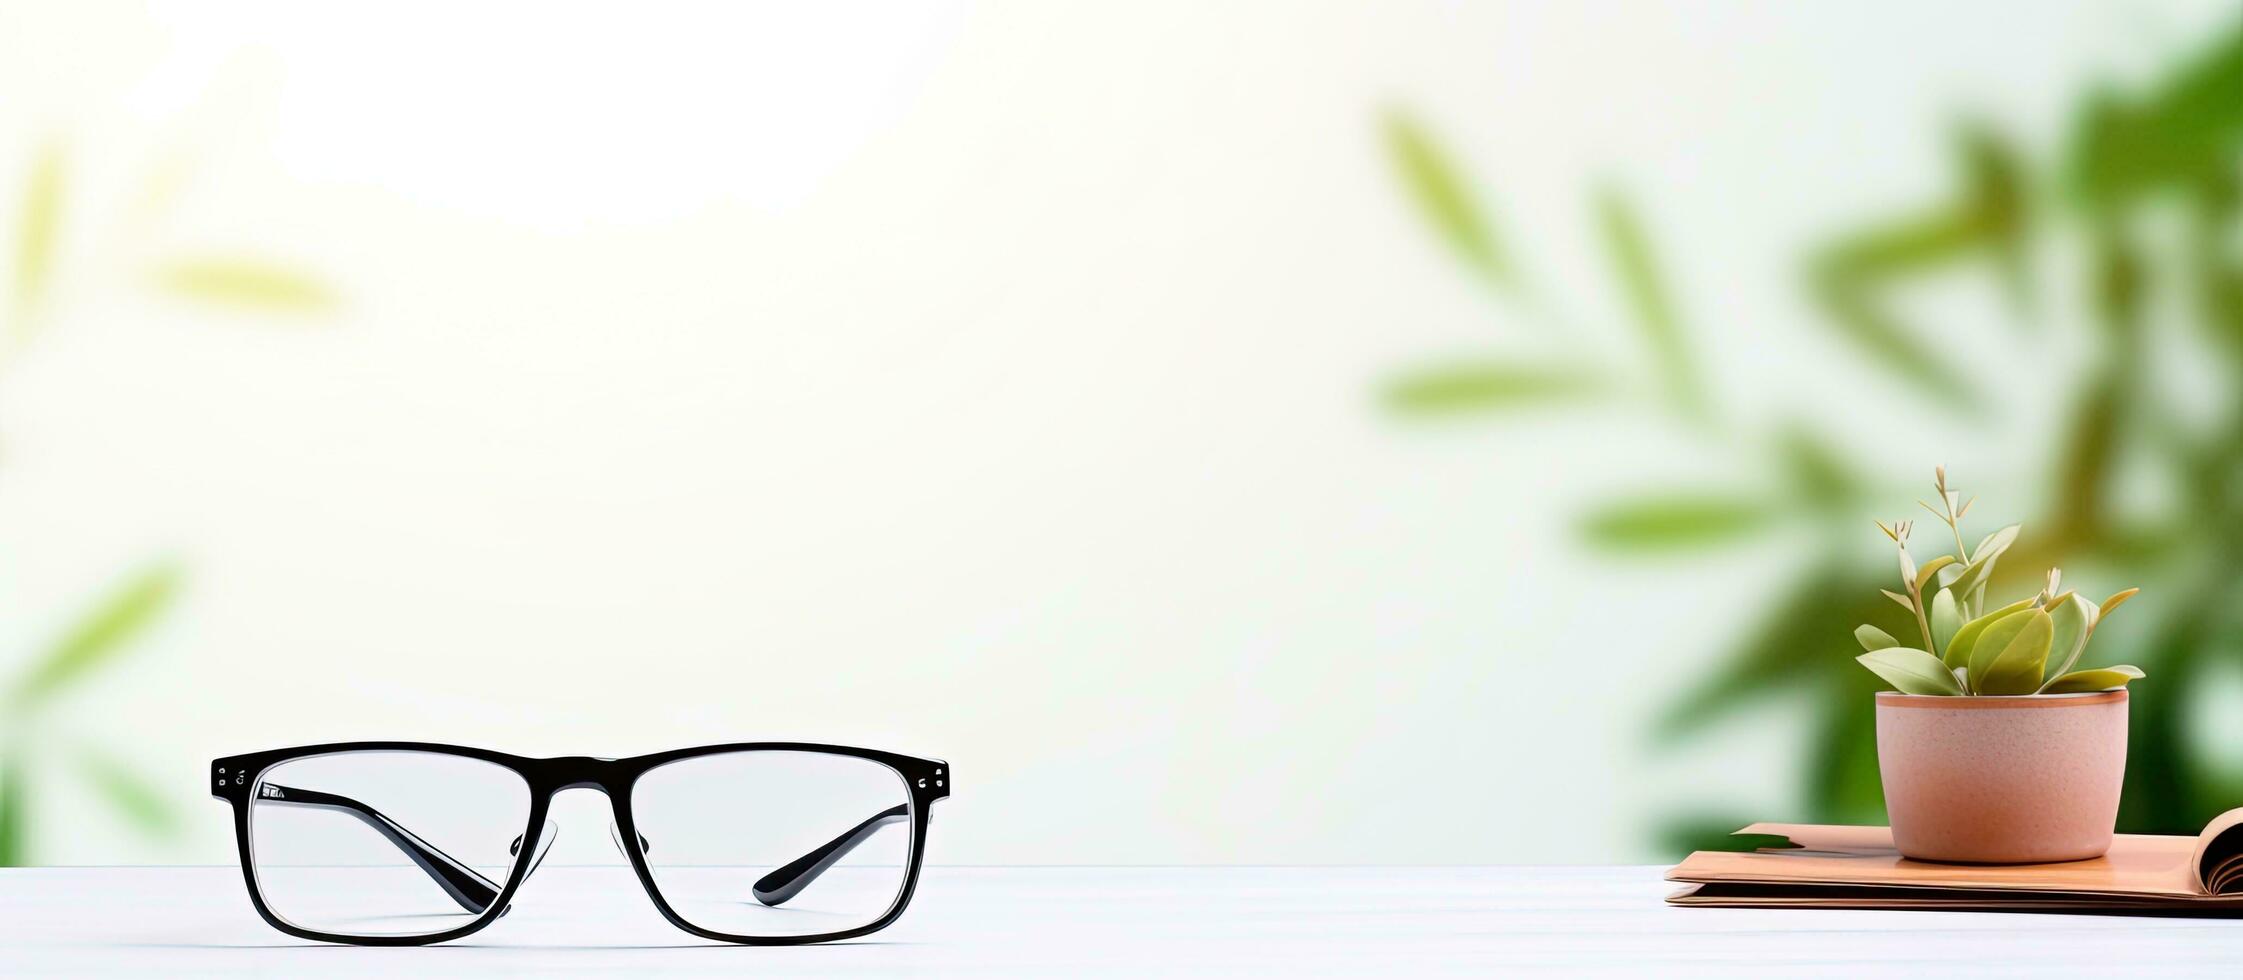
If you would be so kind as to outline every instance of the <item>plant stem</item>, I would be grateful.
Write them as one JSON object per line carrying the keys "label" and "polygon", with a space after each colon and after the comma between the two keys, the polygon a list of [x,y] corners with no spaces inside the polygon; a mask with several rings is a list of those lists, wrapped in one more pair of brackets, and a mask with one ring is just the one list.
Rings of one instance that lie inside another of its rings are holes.
{"label": "plant stem", "polygon": [[1920,592],[1911,594],[1914,601],[1916,618],[1924,641],[1926,651],[1936,657],[1940,655],[1939,651],[1935,649],[1932,636],[1924,610]]}
{"label": "plant stem", "polygon": [[1911,522],[1897,520],[1889,533],[1896,545],[1903,587],[1909,597],[1911,610],[1917,620],[1924,643],[1924,650],[1936,657],[1938,653],[1934,646],[1919,583],[1920,574],[1908,550],[1908,535]]}

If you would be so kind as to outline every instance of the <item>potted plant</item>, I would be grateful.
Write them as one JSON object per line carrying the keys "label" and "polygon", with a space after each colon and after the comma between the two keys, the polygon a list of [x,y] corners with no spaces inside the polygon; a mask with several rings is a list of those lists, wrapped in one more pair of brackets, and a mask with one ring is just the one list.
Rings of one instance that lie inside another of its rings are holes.
{"label": "potted plant", "polygon": [[1985,594],[1997,560],[2016,540],[2020,526],[2006,526],[1966,549],[1960,525],[1972,503],[1948,488],[1943,467],[1934,471],[1939,506],[1922,503],[1953,532],[1955,552],[1917,565],[1909,551],[1910,520],[1877,525],[1898,547],[1902,590],[1883,592],[1913,617],[1916,647],[1871,624],[1858,626],[1855,635],[1867,652],[1857,660],[1897,690],[1875,695],[1878,760],[1894,841],[1902,855],[1917,860],[1978,863],[2040,863],[2100,857],[2111,844],[2126,762],[2128,682],[2144,675],[2136,666],[2075,670],[2099,622],[2139,590],[2125,589],[2098,604],[2074,592],[2060,591],[2060,571],[2052,569],[2038,594],[1991,609]]}

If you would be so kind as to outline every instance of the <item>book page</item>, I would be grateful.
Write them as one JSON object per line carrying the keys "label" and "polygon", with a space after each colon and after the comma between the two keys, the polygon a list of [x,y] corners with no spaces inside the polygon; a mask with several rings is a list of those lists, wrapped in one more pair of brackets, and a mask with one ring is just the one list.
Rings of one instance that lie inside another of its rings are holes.
{"label": "book page", "polygon": [[2243,894],[2243,807],[2226,812],[2212,821],[2199,836],[2190,864],[2197,886],[2206,895]]}
{"label": "book page", "polygon": [[[2198,859],[2204,837],[2117,835],[2108,854],[2092,860],[2038,865],[1966,865],[1919,862],[1899,856],[1887,827],[1807,825],[1762,823],[1746,827],[1739,833],[1780,835],[1791,840],[1797,848],[1744,853],[1695,852],[1667,876],[1675,881],[1849,884],[2200,898],[2208,895],[2199,882]],[[2243,856],[2243,836],[2237,837],[2234,855]],[[2243,811],[2229,814],[2243,824]]]}

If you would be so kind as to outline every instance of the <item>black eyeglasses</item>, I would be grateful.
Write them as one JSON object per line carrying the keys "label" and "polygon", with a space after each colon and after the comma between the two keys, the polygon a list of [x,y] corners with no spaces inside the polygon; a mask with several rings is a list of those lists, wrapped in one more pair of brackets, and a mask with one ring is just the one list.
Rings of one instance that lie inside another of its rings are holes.
{"label": "black eyeglasses", "polygon": [[615,840],[660,913],[678,928],[705,938],[754,945],[802,944],[851,938],[883,929],[902,915],[919,878],[931,803],[949,796],[948,763],[865,749],[802,743],[738,743],[689,748],[624,759],[573,757],[533,759],[473,748],[413,742],[354,742],[281,749],[217,759],[211,765],[215,797],[231,802],[246,884],[258,913],[277,930],[306,939],[368,945],[421,945],[472,934],[503,915],[556,836],[546,817],[554,793],[584,786],[609,796]]}

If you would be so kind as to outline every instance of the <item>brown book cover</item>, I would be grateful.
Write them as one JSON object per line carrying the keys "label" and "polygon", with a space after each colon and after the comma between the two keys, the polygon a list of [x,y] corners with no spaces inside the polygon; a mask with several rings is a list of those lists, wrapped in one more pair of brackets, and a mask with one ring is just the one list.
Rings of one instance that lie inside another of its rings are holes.
{"label": "brown book cover", "polygon": [[1696,851],[1669,872],[1668,880],[1689,884],[1667,898],[1672,905],[1699,907],[1907,909],[2104,912],[2176,912],[2243,916],[2243,808],[2221,815],[2196,836],[2117,835],[2105,856],[2083,861],[2028,865],[1966,865],[1913,861],[1898,854],[1887,827],[1757,823],[1737,831],[1738,835],[1766,835],[1769,844],[1748,852]]}

